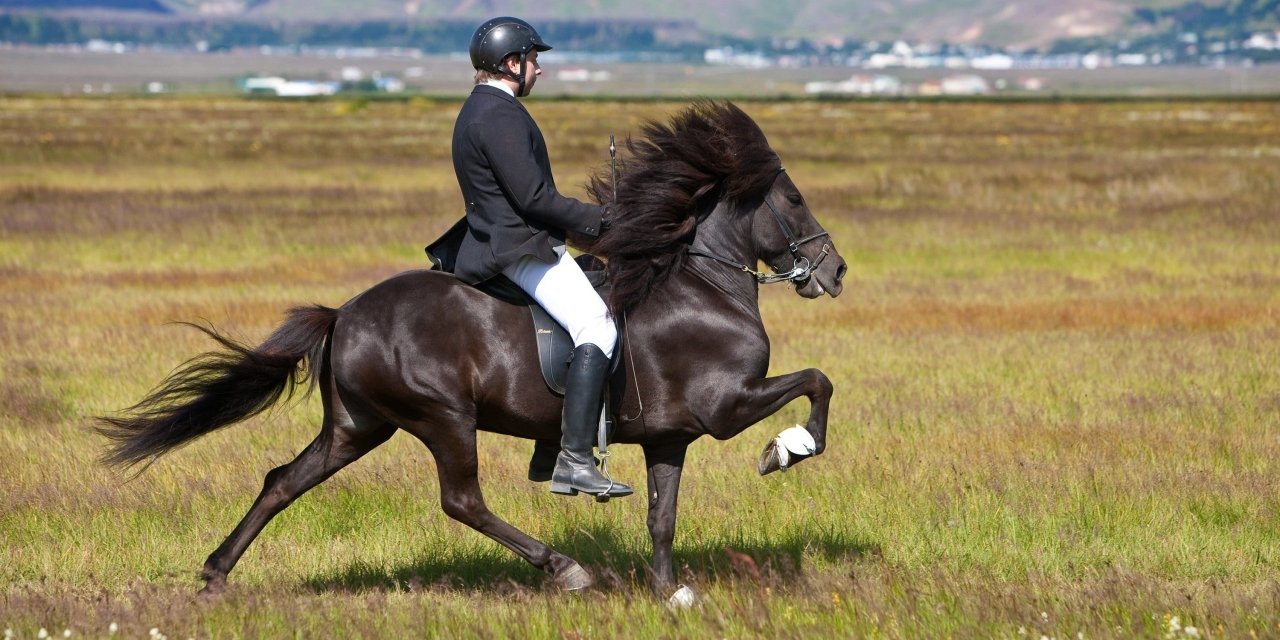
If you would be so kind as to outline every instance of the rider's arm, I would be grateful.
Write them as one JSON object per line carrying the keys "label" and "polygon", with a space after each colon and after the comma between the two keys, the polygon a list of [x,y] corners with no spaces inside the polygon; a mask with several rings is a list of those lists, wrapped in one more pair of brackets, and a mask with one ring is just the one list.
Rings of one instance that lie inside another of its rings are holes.
{"label": "rider's arm", "polygon": [[601,207],[559,194],[549,176],[539,165],[534,155],[532,131],[522,123],[507,122],[502,126],[485,126],[474,132],[481,137],[481,145],[499,183],[519,214],[546,225],[595,237],[600,232],[602,212]]}

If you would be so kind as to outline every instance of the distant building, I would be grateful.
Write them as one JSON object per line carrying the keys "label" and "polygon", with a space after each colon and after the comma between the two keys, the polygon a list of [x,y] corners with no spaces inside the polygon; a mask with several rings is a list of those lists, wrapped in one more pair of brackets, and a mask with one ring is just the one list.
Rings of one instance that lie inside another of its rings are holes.
{"label": "distant building", "polygon": [[339,83],[333,82],[288,80],[282,77],[275,76],[271,77],[257,77],[242,79],[241,86],[246,93],[275,95],[282,97],[309,97],[334,95],[339,89]]}
{"label": "distant building", "polygon": [[704,62],[711,65],[720,65],[735,66],[758,69],[773,66],[773,60],[758,52],[738,52],[732,47],[723,47],[704,50]]}
{"label": "distant building", "polygon": [[970,62],[970,66],[975,69],[990,70],[1003,70],[1012,69],[1014,64],[1014,57],[1001,53],[997,53],[975,57]]}
{"label": "distant building", "polygon": [[1270,51],[1280,49],[1280,30],[1274,33],[1260,32],[1252,34],[1242,45],[1244,49],[1253,49]]}
{"label": "distant building", "polygon": [[849,95],[898,95],[902,93],[902,84],[900,80],[893,76],[882,74],[868,75],[862,74],[853,76],[848,80],[836,82],[826,82],[816,81],[806,83],[805,88],[806,93],[820,95],[825,94],[832,95],[836,94]]}
{"label": "distant building", "polygon": [[934,95],[965,96],[984,95],[990,93],[991,87],[987,80],[980,76],[969,74],[962,74],[947,77],[941,80],[922,82],[917,91],[922,95]]}
{"label": "distant building", "polygon": [[605,82],[611,80],[612,75],[609,71],[605,70],[592,71],[585,68],[565,68],[557,71],[556,79],[563,82]]}
{"label": "distant building", "polygon": [[966,74],[950,76],[941,80],[941,90],[944,95],[984,95],[990,92],[990,85],[986,79],[977,75]]}
{"label": "distant building", "polygon": [[1039,77],[1023,77],[1018,80],[1018,86],[1022,89],[1028,91],[1038,91],[1042,90],[1046,87],[1046,83],[1044,79]]}
{"label": "distant building", "polygon": [[406,85],[404,81],[394,76],[384,75],[376,72],[372,75],[375,88],[379,91],[391,93],[398,93],[406,90]]}

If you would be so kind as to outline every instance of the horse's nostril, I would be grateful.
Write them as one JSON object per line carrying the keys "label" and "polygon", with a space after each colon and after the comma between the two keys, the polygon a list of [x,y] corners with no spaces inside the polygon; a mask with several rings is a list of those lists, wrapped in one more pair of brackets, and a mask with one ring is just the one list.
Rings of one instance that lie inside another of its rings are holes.
{"label": "horse's nostril", "polygon": [[841,282],[846,273],[847,269],[847,264],[841,264],[838,268],[835,275],[835,280],[837,283]]}

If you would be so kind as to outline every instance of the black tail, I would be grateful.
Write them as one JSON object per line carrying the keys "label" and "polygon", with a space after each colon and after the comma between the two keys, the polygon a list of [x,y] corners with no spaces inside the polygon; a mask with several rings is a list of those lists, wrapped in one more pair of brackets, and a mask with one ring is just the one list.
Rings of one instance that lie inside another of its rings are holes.
{"label": "black tail", "polygon": [[[226,350],[205,353],[186,362],[145,398],[118,417],[100,417],[97,430],[113,442],[102,459],[106,464],[132,466],[149,458],[154,459],[203,435],[261,413],[283,397],[291,397],[296,385],[309,380],[313,389],[324,357],[325,342],[337,318],[335,309],[317,306],[292,308],[286,321],[261,345],[253,349],[219,334],[214,329],[193,325],[217,341]],[[305,359],[305,368],[298,367]]]}

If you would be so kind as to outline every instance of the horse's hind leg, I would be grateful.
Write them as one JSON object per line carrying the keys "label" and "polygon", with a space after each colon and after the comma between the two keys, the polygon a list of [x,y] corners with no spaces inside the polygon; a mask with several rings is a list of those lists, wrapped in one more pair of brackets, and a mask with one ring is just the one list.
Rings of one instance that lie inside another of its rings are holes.
{"label": "horse's hind leg", "polygon": [[403,427],[423,441],[431,451],[436,462],[440,485],[441,507],[448,516],[469,526],[508,548],[530,563],[551,575],[553,581],[563,589],[572,591],[588,587],[594,582],[589,573],[571,558],[554,551],[541,542],[522,532],[492,513],[485,504],[478,480],[476,437],[474,428],[433,428],[434,425],[416,424]]}
{"label": "horse's hind leg", "polygon": [[[208,582],[200,594],[209,595],[220,593],[225,586],[226,578],[247,548],[271,519],[304,493],[388,439],[396,431],[393,426],[385,424],[357,428],[345,410],[325,393],[326,412],[321,435],[291,462],[267,473],[261,493],[247,513],[228,537],[207,559],[200,575]],[[333,434],[327,447],[324,442],[326,432]]]}

